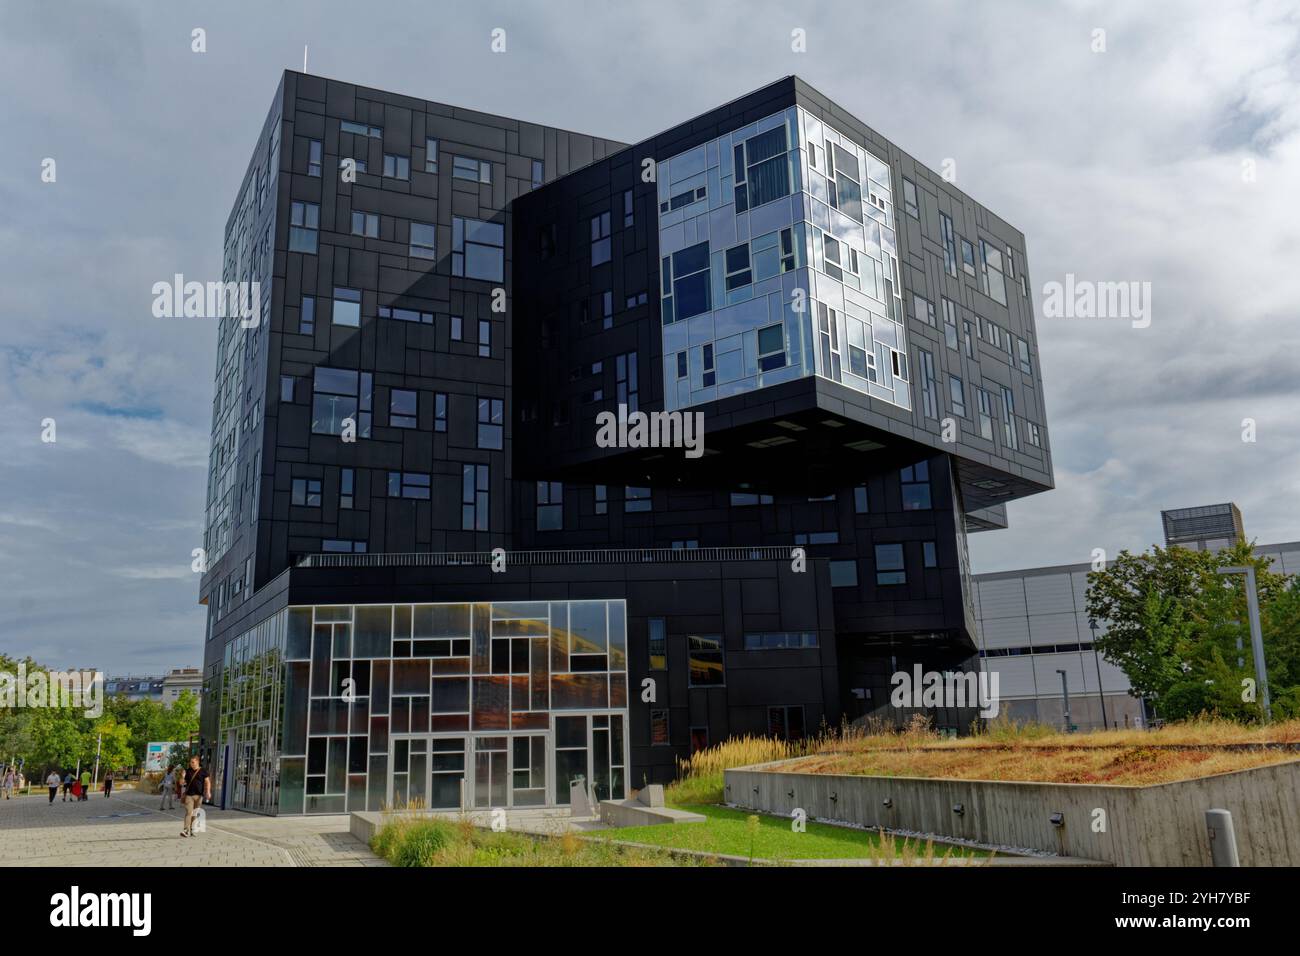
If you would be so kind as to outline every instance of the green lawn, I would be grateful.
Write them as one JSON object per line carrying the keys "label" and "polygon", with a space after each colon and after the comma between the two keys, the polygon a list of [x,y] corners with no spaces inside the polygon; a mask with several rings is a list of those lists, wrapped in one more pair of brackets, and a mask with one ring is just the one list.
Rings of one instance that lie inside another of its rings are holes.
{"label": "green lawn", "polygon": [[[751,835],[746,812],[712,805],[683,805],[679,808],[702,814],[708,818],[706,822],[618,828],[600,832],[603,837],[658,846],[748,857],[752,855],[757,858],[781,860],[801,859],[879,858],[887,853],[878,833],[809,822],[804,833],[794,832],[789,818],[760,815],[756,833]],[[988,856],[986,851],[936,844],[933,849],[934,856]],[[903,839],[897,839],[893,849],[894,856],[926,856],[925,844],[911,840],[904,851]]]}

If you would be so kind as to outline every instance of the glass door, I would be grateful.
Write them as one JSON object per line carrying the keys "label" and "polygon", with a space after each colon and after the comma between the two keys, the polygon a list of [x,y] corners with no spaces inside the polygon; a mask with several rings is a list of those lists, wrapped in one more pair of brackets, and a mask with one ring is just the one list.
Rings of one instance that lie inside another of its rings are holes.
{"label": "glass door", "polygon": [[466,738],[461,737],[433,738],[431,742],[431,778],[429,806],[434,809],[449,809],[458,810],[462,808],[462,788],[466,780]]}
{"label": "glass door", "polygon": [[555,784],[554,803],[558,806],[570,805],[570,788],[573,783],[582,780],[585,784],[589,778],[588,716],[584,715],[556,715],[553,722],[555,746]]}
{"label": "glass door", "polygon": [[591,748],[592,782],[594,796],[597,801],[609,799],[621,800],[625,797],[624,736],[623,716],[618,714],[594,715],[591,719]]}
{"label": "glass door", "polygon": [[511,738],[511,805],[515,807],[538,806],[544,805],[546,801],[546,734],[521,734]]}
{"label": "glass door", "polygon": [[508,737],[474,737],[474,796],[473,805],[477,808],[505,808],[508,804]]}

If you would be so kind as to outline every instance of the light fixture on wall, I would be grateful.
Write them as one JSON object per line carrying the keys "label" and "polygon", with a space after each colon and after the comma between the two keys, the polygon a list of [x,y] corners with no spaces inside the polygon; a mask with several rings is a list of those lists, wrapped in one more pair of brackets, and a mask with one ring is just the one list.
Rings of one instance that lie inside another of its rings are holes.
{"label": "light fixture on wall", "polygon": [[1051,824],[1055,827],[1060,828],[1064,826],[1064,816],[1062,812],[1054,812],[1049,817]]}
{"label": "light fixture on wall", "polygon": [[886,808],[892,808],[893,804],[892,798],[887,797],[882,801],[882,805]]}
{"label": "light fixture on wall", "polygon": [[953,805],[952,809],[954,813],[960,816],[964,815],[965,809],[963,803],[957,803]]}

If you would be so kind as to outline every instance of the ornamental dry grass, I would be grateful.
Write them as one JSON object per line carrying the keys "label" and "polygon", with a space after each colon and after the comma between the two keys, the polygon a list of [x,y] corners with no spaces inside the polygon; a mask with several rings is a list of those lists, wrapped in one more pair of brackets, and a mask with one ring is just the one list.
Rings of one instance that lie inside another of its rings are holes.
{"label": "ornamental dry grass", "polygon": [[1300,719],[1251,728],[1223,720],[1201,719],[1167,726],[1156,731],[1126,730],[1065,734],[1044,726],[995,723],[980,734],[958,739],[945,738],[919,722],[901,733],[887,732],[876,728],[852,729],[816,740],[809,755],[788,768],[797,772],[1095,784],[1150,785],[1287,762],[1300,758],[1300,750],[1270,749],[1263,744],[1300,744]]}

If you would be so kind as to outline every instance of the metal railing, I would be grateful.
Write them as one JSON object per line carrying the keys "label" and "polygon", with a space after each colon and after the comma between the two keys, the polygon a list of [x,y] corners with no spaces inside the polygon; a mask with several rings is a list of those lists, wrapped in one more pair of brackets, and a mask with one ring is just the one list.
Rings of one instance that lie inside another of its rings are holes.
{"label": "metal railing", "polygon": [[328,553],[305,555],[298,560],[297,568],[426,567],[488,566],[504,557],[506,567],[589,564],[673,563],[791,560],[792,547],[746,547],[595,549],[487,552],[350,553]]}

